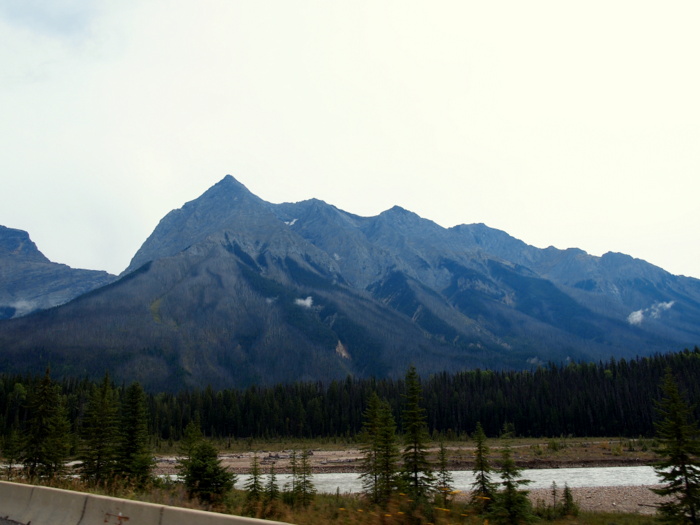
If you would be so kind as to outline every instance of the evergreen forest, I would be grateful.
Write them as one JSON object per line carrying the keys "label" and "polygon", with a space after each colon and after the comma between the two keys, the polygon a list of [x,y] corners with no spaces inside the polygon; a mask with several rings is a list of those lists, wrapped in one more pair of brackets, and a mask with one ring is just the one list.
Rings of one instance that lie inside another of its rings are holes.
{"label": "evergreen forest", "polygon": [[[654,435],[654,400],[661,398],[660,383],[668,367],[691,400],[700,399],[700,349],[628,360],[621,359],[595,363],[552,364],[529,371],[503,371],[473,370],[455,373],[443,373],[420,379],[428,432],[432,438],[459,439],[473,433],[479,422],[487,436],[497,436],[506,426],[522,437],[573,436],[609,436],[634,437]],[[363,414],[374,394],[386,401],[394,419],[401,422],[402,402],[407,393],[405,379],[348,379],[328,383],[302,382],[272,386],[217,390],[208,388],[170,393],[144,392],[148,432],[155,441],[180,442],[188,425],[196,421],[206,437],[220,439],[333,438],[354,439],[362,432]],[[0,435],[6,439],[13,434],[26,432],[34,394],[41,389],[46,377],[39,375],[0,375]],[[53,382],[70,426],[68,435],[79,436],[84,426],[90,424],[90,398],[102,383],[80,378],[63,378]],[[133,391],[134,385],[115,385],[115,404],[123,402]],[[401,434],[409,430],[398,427]]]}

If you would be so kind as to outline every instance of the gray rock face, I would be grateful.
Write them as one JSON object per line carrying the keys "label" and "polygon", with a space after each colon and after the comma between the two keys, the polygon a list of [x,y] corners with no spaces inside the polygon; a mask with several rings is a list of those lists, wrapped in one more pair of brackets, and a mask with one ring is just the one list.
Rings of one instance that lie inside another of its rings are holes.
{"label": "gray rock face", "polygon": [[[446,229],[397,206],[374,217],[359,217],[316,199],[296,203],[272,204],[259,199],[229,175],[204,194],[164,217],[118,280],[56,309],[0,323],[0,365],[9,370],[42,369],[47,359],[66,370],[100,377],[107,366],[117,379],[138,380],[150,388],[179,388],[185,385],[241,385],[305,379],[337,379],[349,375],[401,376],[412,363],[423,373],[470,368],[528,367],[549,361],[600,359],[641,355],[693,346],[700,340],[700,280],[672,275],[643,261],[613,252],[597,258],[579,250],[538,249],[480,223]],[[23,253],[25,279],[28,259],[37,258],[36,265],[50,265],[27,238],[5,239],[3,253]],[[34,348],[44,349],[40,357],[28,351]]]}
{"label": "gray rock face", "polygon": [[64,265],[51,262],[40,252],[30,238],[27,232],[0,226],[0,319],[22,316],[30,312],[63,304],[82,294],[112,282],[116,277],[104,272],[74,269]]}

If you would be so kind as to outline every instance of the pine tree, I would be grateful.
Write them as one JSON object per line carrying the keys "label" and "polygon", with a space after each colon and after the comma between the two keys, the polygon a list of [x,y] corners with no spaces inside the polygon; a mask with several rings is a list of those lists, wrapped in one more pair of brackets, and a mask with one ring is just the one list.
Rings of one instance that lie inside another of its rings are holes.
{"label": "pine tree", "polygon": [[510,446],[504,446],[502,453],[502,463],[500,471],[502,490],[497,493],[493,504],[489,510],[489,516],[494,522],[499,524],[516,525],[533,521],[532,507],[527,495],[527,491],[519,489],[520,485],[528,484],[530,480],[518,479],[522,471],[517,467],[512,457]]}
{"label": "pine tree", "polygon": [[178,468],[191,498],[196,498],[207,502],[218,501],[233,488],[236,479],[234,475],[226,470],[218,457],[218,452],[212,444],[203,438],[191,447],[191,455],[181,458],[178,462]]}
{"label": "pine tree", "polygon": [[447,450],[443,442],[440,440],[438,454],[438,467],[436,479],[436,485],[443,507],[447,507],[450,498],[450,494],[454,491],[453,486],[454,480],[452,474],[449,469]]}
{"label": "pine tree", "polygon": [[120,429],[119,441],[117,447],[117,462],[115,472],[125,478],[142,486],[149,482],[154,463],[149,444],[149,439],[147,419],[146,396],[139,383],[133,383],[126,390],[121,408]]}
{"label": "pine tree", "polygon": [[359,438],[361,443],[360,447],[360,451],[363,457],[360,469],[360,475],[359,477],[362,482],[363,490],[372,502],[377,503],[379,499],[378,496],[378,478],[376,437],[378,432],[379,422],[379,414],[380,400],[376,393],[373,393],[369,400],[367,408],[363,414],[363,426]]}
{"label": "pine tree", "polygon": [[656,406],[659,420],[656,424],[656,434],[662,446],[656,452],[663,458],[654,468],[664,484],[661,489],[653,489],[655,493],[664,496],[673,496],[672,500],[659,505],[658,512],[661,519],[664,523],[695,524],[700,523],[700,464],[697,459],[700,454],[700,445],[698,441],[698,425],[692,415],[693,410],[684,400],[670,370],[667,369],[662,382],[663,399]]}
{"label": "pine tree", "polygon": [[191,420],[185,428],[182,438],[179,443],[179,454],[184,457],[191,457],[194,453],[195,449],[204,438],[198,418]]}
{"label": "pine tree", "polygon": [[563,502],[561,508],[561,512],[563,516],[577,516],[579,512],[579,506],[574,500],[573,494],[567,483],[565,483],[565,487],[563,493]]}
{"label": "pine tree", "polygon": [[299,458],[296,450],[291,450],[290,455],[289,466],[291,477],[290,481],[285,484],[285,489],[283,497],[284,502],[289,505],[295,505],[298,492],[297,486],[299,474]]}
{"label": "pine tree", "polygon": [[385,506],[390,498],[396,482],[398,454],[398,446],[396,440],[396,425],[389,404],[385,401],[381,401],[375,393],[371,396],[367,409],[364,414],[363,429],[361,436],[363,443],[361,449],[363,456],[360,478],[363,483],[363,489],[372,502]]}
{"label": "pine tree", "polygon": [[489,448],[486,442],[486,436],[479,421],[474,434],[475,446],[475,456],[474,473],[475,481],[471,488],[471,493],[470,506],[475,509],[480,514],[488,510],[494,499],[494,495],[496,491],[495,485],[491,478],[491,468],[488,457],[490,452]]}
{"label": "pine tree", "polygon": [[28,426],[25,436],[21,458],[29,478],[50,478],[62,474],[64,470],[64,464],[68,456],[70,445],[70,425],[66,415],[65,404],[60,392],[60,387],[52,382],[48,368],[45,375],[29,396],[27,408],[28,412]]}
{"label": "pine tree", "polygon": [[80,456],[82,460],[81,472],[83,479],[92,484],[99,484],[111,479],[115,468],[116,460],[116,450],[118,438],[118,412],[119,408],[114,390],[108,375],[106,374],[100,387],[93,384],[85,413],[81,434],[83,439]]}
{"label": "pine tree", "polygon": [[279,489],[276,478],[276,474],[274,464],[273,462],[270,466],[268,475],[268,479],[265,485],[265,491],[264,493],[265,503],[270,503],[279,499]]}
{"label": "pine tree", "polygon": [[22,440],[18,431],[13,427],[3,442],[3,446],[2,450],[5,462],[6,476],[7,480],[12,480],[14,476],[14,466],[20,459],[22,455]]}
{"label": "pine tree", "polygon": [[247,496],[246,497],[248,501],[259,501],[263,493],[263,487],[261,477],[261,472],[259,458],[256,452],[254,453],[251,459],[250,476],[244,487],[247,492]]}
{"label": "pine tree", "polygon": [[392,494],[396,487],[398,467],[399,451],[396,433],[396,424],[388,402],[382,401],[380,405],[378,417],[378,427],[375,442],[377,457],[377,487],[378,503],[387,506]]}
{"label": "pine tree", "polygon": [[316,490],[312,478],[313,477],[311,468],[310,457],[311,454],[309,450],[303,450],[299,457],[299,465],[297,471],[297,480],[295,484],[296,495],[295,496],[295,502],[306,508],[313,500]]}
{"label": "pine tree", "polygon": [[422,390],[417,372],[414,366],[411,366],[407,372],[405,381],[406,387],[406,393],[404,397],[404,409],[402,415],[402,423],[404,435],[404,448],[402,454],[403,465],[402,472],[402,480],[409,495],[416,501],[425,501],[434,490],[434,475],[428,456],[427,444],[429,439],[426,421],[426,412],[422,405]]}

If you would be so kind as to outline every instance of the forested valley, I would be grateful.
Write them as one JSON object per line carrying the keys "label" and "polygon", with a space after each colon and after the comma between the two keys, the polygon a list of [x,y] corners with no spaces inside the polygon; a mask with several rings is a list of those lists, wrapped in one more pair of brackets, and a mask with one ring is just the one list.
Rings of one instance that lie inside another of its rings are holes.
{"label": "forested valley", "polygon": [[[478,370],[432,375],[421,380],[429,433],[435,438],[462,439],[473,433],[479,421],[487,436],[497,436],[507,427],[522,437],[563,436],[607,436],[636,437],[654,435],[654,400],[660,398],[659,384],[668,366],[691,401],[700,398],[700,348],[642,358],[591,363],[552,364],[529,371],[500,371]],[[333,438],[353,439],[362,429],[363,414],[373,393],[386,400],[398,422],[406,387],[404,379],[348,379],[327,383],[306,382],[216,391],[210,388],[169,393],[146,393],[148,431],[154,444],[179,441],[189,422],[197,422],[205,436],[220,439]],[[0,379],[0,434],[5,437],[24,430],[30,417],[32,392],[40,387],[44,376],[2,375]],[[73,435],[79,435],[86,418],[86,409],[92,393],[100,384],[80,377],[54,380]],[[117,385],[114,389],[118,401],[124,401],[130,385]]]}

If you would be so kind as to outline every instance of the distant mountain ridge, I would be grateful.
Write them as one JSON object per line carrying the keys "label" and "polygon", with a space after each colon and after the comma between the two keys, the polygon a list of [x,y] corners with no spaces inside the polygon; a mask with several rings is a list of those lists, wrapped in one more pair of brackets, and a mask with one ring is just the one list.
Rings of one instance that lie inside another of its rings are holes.
{"label": "distant mountain ridge", "polygon": [[41,253],[25,231],[0,226],[0,319],[24,315],[33,311],[48,308],[65,303],[84,293],[112,282],[116,277],[104,272],[98,271],[74,269],[62,264],[53,263]]}
{"label": "distant mountain ridge", "polygon": [[15,370],[37,368],[50,361],[66,372],[100,376],[108,362],[117,377],[138,379],[151,388],[176,388],[183,385],[241,385],[305,379],[322,380],[352,376],[400,376],[411,362],[423,373],[469,368],[524,368],[549,361],[602,359],[634,356],[694,346],[700,339],[700,280],[670,274],[641,260],[613,252],[597,258],[579,250],[538,249],[480,223],[446,228],[397,206],[374,217],[359,217],[316,199],[295,203],[273,204],[260,199],[229,175],[201,195],[163,218],[117,281],[88,293],[59,308],[0,323],[0,366]]}

